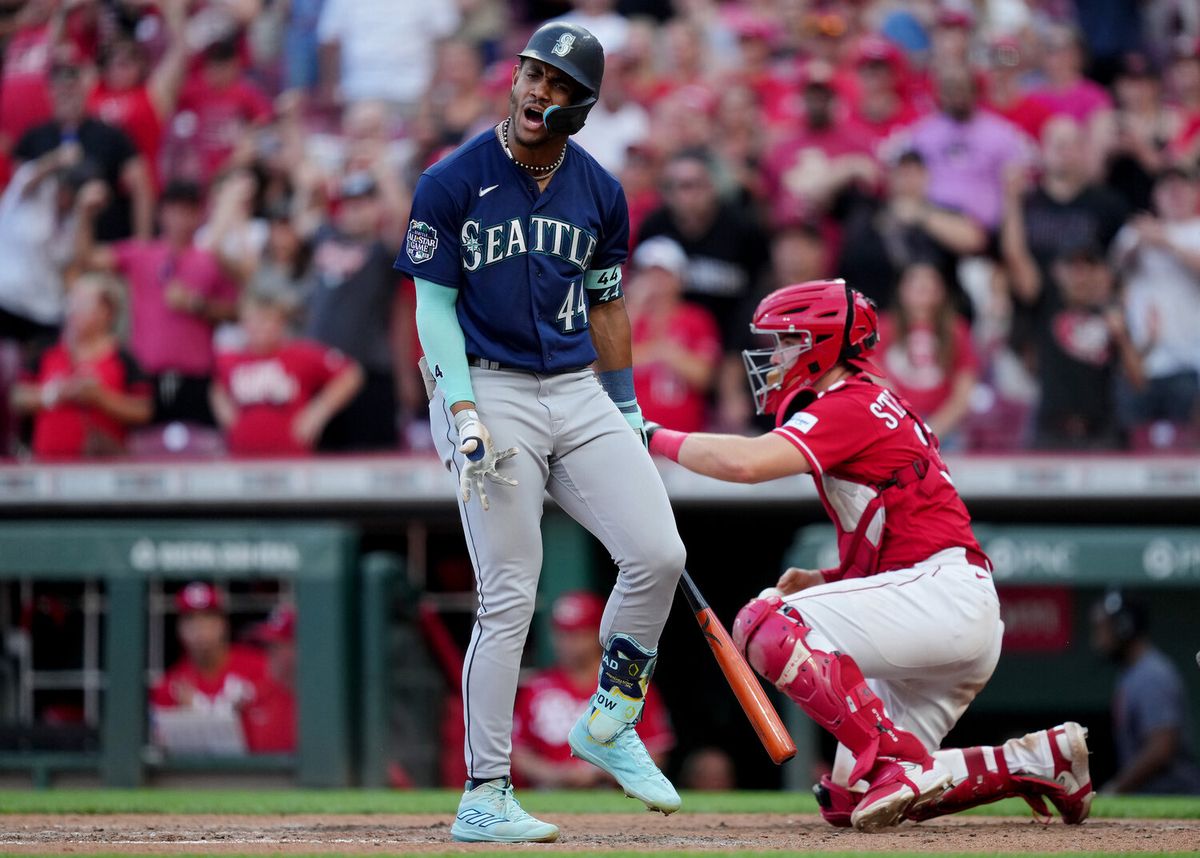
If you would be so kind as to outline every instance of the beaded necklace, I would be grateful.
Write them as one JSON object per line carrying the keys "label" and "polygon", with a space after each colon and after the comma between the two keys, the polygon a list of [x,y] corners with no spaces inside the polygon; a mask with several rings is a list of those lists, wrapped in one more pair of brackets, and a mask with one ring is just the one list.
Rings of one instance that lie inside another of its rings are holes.
{"label": "beaded necklace", "polygon": [[564,161],[567,150],[565,142],[562,151],[554,163],[548,166],[539,166],[526,164],[515,158],[508,144],[508,132],[511,118],[506,118],[499,130],[500,141],[506,154],[515,165],[530,172],[542,174],[535,177],[539,182],[547,179],[561,166]]}

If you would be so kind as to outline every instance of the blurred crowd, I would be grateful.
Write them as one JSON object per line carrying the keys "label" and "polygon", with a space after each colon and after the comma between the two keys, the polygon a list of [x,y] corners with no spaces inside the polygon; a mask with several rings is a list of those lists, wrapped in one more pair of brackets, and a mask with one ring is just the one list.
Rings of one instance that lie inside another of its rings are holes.
{"label": "blurred crowd", "polygon": [[739,353],[752,343],[746,324],[753,304],[772,287],[839,275],[881,305],[887,377],[955,451],[1183,449],[1200,445],[1200,6],[1192,0],[470,0],[0,0],[3,64],[0,86],[0,339],[1,435],[8,452],[44,458],[172,454],[295,455],[314,450],[397,450],[428,446],[411,288],[390,267],[406,225],[411,188],[424,168],[507,114],[513,57],[537,22],[563,14],[594,31],[607,49],[601,98],[577,140],[624,183],[633,227],[627,298],[634,333],[637,394],[647,417],[679,430],[749,431],[756,425]]}

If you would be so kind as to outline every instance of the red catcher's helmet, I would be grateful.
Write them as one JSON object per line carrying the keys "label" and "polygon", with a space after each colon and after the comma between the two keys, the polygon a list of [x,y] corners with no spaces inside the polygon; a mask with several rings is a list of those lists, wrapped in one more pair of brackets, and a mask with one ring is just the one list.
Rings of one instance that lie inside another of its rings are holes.
{"label": "red catcher's helmet", "polygon": [[[770,293],[757,306],[750,325],[752,333],[774,336],[773,348],[742,351],[758,414],[781,413],[796,395],[812,388],[815,383],[841,361],[880,378],[885,374],[869,357],[878,343],[878,321],[874,303],[839,279],[806,282],[787,286]],[[789,338],[788,344],[781,341],[781,336]]]}

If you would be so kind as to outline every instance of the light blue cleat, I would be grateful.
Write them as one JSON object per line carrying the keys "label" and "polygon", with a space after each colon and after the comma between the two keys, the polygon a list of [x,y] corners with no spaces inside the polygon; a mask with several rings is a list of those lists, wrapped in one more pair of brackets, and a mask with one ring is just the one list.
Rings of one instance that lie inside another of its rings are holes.
{"label": "light blue cleat", "polygon": [[670,814],[681,807],[681,799],[674,787],[653,762],[632,725],[628,726],[609,742],[601,742],[591,736],[587,725],[589,713],[584,713],[568,733],[568,741],[574,755],[595,765],[614,777],[628,796],[641,800],[649,810]]}
{"label": "light blue cleat", "polygon": [[559,837],[558,826],[539,820],[525,812],[516,798],[510,781],[506,778],[487,782],[464,792],[451,831],[454,840],[469,842],[553,842]]}
{"label": "light blue cleat", "polygon": [[657,650],[649,651],[628,635],[618,633],[611,637],[602,657],[597,690],[589,702],[589,707],[569,731],[568,742],[574,755],[595,765],[614,777],[629,796],[639,799],[650,809],[669,814],[679,809],[681,802],[678,793],[653,762],[634,728],[641,717],[647,686],[657,661]]}

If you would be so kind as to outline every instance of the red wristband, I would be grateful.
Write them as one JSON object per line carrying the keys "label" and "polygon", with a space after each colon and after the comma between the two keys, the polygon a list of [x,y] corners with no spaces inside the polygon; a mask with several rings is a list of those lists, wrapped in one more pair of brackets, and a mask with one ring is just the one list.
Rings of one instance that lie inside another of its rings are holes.
{"label": "red wristband", "polygon": [[689,433],[661,428],[655,431],[650,440],[649,451],[654,454],[663,456],[678,463],[681,446]]}

